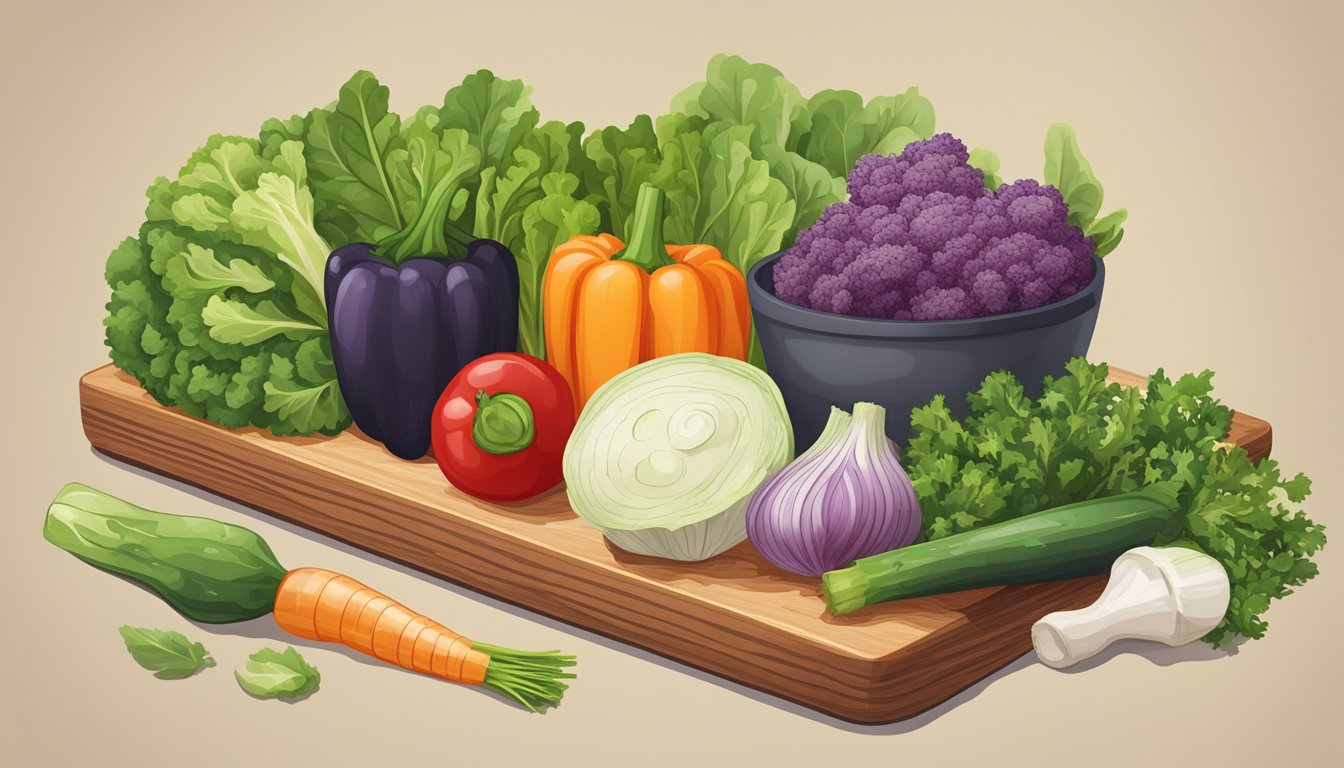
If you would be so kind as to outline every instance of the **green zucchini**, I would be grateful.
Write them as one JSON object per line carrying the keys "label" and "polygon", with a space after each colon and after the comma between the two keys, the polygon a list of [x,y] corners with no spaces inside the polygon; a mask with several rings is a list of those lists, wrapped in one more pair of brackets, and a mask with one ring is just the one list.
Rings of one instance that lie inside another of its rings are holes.
{"label": "green zucchini", "polygon": [[146,510],[79,483],[67,484],[48,508],[43,533],[45,539],[88,563],[140,583],[155,591],[186,617],[206,623],[224,623],[252,619],[271,612],[278,587],[286,572],[263,539],[245,528],[203,518],[171,515]]}
{"label": "green zucchini", "polygon": [[1159,484],[1131,493],[1080,502],[861,559],[845,568],[823,574],[823,596],[831,613],[838,615],[881,602],[984,587],[1067,579],[1106,571],[1120,554],[1134,547],[1151,544],[1180,530],[1176,497],[1170,484]]}

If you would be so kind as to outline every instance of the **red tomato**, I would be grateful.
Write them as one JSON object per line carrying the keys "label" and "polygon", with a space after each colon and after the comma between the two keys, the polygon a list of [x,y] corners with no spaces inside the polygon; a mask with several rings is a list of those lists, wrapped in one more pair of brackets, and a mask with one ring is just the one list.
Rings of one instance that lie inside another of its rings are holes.
{"label": "red tomato", "polygon": [[575,422],[573,400],[568,384],[556,369],[538,358],[518,353],[496,353],[481,357],[467,365],[452,379],[436,404],[432,424],[432,446],[440,470],[455,487],[477,498],[495,501],[516,501],[531,498],[562,483],[562,455]]}

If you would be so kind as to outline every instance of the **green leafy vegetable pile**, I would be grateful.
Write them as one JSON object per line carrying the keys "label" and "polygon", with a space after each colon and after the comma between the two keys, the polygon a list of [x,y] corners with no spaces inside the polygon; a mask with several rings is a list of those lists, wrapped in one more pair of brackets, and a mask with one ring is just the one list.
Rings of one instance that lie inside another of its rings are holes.
{"label": "green leafy vegetable pile", "polygon": [[279,434],[336,433],[351,422],[337,386],[326,329],[323,281],[325,260],[335,246],[357,241],[383,243],[394,260],[415,253],[457,254],[472,234],[508,241],[508,211],[501,211],[495,174],[528,154],[524,147],[547,144],[558,124],[538,125],[525,85],[481,71],[448,92],[443,107],[424,107],[404,122],[388,109],[388,91],[367,72],[355,73],[331,106],[262,125],[258,138],[214,136],[190,158],[175,180],[157,178],[148,191],[149,203],[139,237],[127,239],[109,257],[106,277],[113,290],[106,327],[112,359],[159,400],[229,427],[256,424]]}
{"label": "green leafy vegetable pile", "polygon": [[[910,142],[933,135],[935,118],[932,104],[913,87],[898,95],[874,97],[866,103],[853,91],[823,90],[807,98],[774,67],[720,54],[709,61],[706,80],[691,85],[672,100],[672,111],[655,119],[640,114],[627,128],[609,127],[595,132],[584,144],[599,176],[589,181],[589,188],[597,191],[603,229],[625,239],[640,183],[650,182],[666,191],[668,208],[664,231],[670,243],[710,243],[744,273],[763,258],[793,244],[798,232],[814,223],[826,207],[845,198],[845,176],[858,158],[868,153],[897,154]],[[750,361],[763,367],[763,359],[753,333]]]}
{"label": "green leafy vegetable pile", "polygon": [[113,290],[105,325],[113,362],[136,377],[156,399],[233,428],[254,423],[280,433],[335,432],[349,423],[336,386],[325,331],[326,319],[322,296],[322,269],[331,247],[315,228],[314,205],[302,143],[265,133],[264,140],[215,136],[192,155],[174,182],[160,177],[149,189],[149,203],[139,237],[125,239],[107,259],[106,277]]}
{"label": "green leafy vegetable pile", "polygon": [[574,235],[610,231],[623,238],[640,184],[652,180],[668,194],[665,230],[671,242],[714,244],[741,270],[792,243],[795,234],[845,195],[843,178],[859,155],[900,151],[907,142],[933,134],[934,109],[915,89],[867,101],[851,91],[825,90],[807,98],[775,68],[723,55],[710,60],[706,77],[677,96],[665,116],[640,115],[627,127],[603,127],[586,134],[582,123],[542,122],[526,84],[479,70],[448,91],[441,104],[427,105],[404,118],[389,110],[389,90],[367,72],[357,72],[340,90],[336,102],[301,115],[265,121],[256,136],[212,136],[172,178],[157,178],[150,187],[144,225],[109,255],[105,276],[112,289],[105,326],[112,360],[161,402],[232,428],[253,424],[279,434],[336,433],[351,423],[332,368],[323,294],[323,263],[333,248],[353,241],[374,242],[395,262],[416,254],[459,255],[469,240],[484,236],[506,244],[518,260],[520,280],[520,346],[524,352],[544,357],[540,282],[552,249]]}
{"label": "green leafy vegetable pile", "polygon": [[1156,482],[1172,479],[1179,484],[1185,529],[1164,543],[1196,548],[1220,560],[1232,583],[1231,604],[1226,619],[1204,639],[1214,646],[1240,636],[1261,638],[1267,626],[1262,617],[1271,600],[1283,597],[1318,573],[1309,557],[1325,544],[1324,530],[1297,508],[1311,490],[1307,476],[1283,477],[1276,462],[1266,458],[1254,464],[1244,449],[1225,443],[1233,412],[1211,396],[1213,373],[1187,374],[1172,382],[1160,370],[1148,379],[1146,390],[1107,382],[1108,367],[1076,358],[1067,365],[1068,374],[1057,379],[1046,377],[1040,398],[1027,397],[1021,384],[1008,372],[992,373],[968,399],[971,413],[963,421],[955,419],[941,395],[912,413],[914,433],[904,458],[921,504],[927,539],[936,539],[984,525],[1075,502],[1125,493]]}

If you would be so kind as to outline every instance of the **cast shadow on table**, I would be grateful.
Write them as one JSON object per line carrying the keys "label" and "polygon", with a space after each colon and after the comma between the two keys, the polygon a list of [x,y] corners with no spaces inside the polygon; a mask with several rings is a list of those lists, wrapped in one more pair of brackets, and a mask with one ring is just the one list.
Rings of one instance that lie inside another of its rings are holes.
{"label": "cast shadow on table", "polygon": [[[927,711],[893,723],[869,725],[842,720],[633,645],[549,617],[522,606],[491,597],[396,560],[379,556],[311,529],[272,516],[222,496],[106,454],[90,447],[90,452],[100,460],[194,496],[309,539],[322,541],[326,545],[349,555],[376,562],[419,579],[432,581],[449,592],[603,647],[626,654],[668,670],[679,672],[774,708],[848,732],[870,735],[895,735],[915,731],[976,698],[998,680],[1038,663],[1033,652],[1026,654]],[[1165,667],[1180,663],[1217,661],[1236,654],[1238,648],[1217,651],[1201,641],[1178,647],[1136,640],[1120,640],[1092,658],[1058,673],[1063,674],[1083,674],[1121,655],[1136,655],[1155,665]],[[297,638],[281,630],[269,616],[248,621],[225,625],[191,622],[206,632],[231,634],[335,652],[365,664],[397,668],[343,646]],[[511,700],[478,686],[477,691],[511,705]]]}

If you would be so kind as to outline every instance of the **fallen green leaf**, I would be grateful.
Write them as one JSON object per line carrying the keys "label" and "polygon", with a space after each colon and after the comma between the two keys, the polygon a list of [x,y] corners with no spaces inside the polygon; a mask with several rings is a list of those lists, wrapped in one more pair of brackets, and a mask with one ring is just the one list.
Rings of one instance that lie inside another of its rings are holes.
{"label": "fallen green leaf", "polygon": [[249,661],[243,670],[235,671],[235,677],[242,689],[255,696],[265,698],[279,697],[286,698],[297,698],[316,692],[320,683],[320,674],[316,668],[308,664],[293,647],[288,647],[282,652],[267,647],[249,656]]}
{"label": "fallen green leaf", "polygon": [[215,662],[201,643],[194,643],[177,631],[135,627],[123,624],[119,631],[133,659],[142,667],[153,672],[159,679],[179,679],[188,677],[205,668],[215,666]]}

